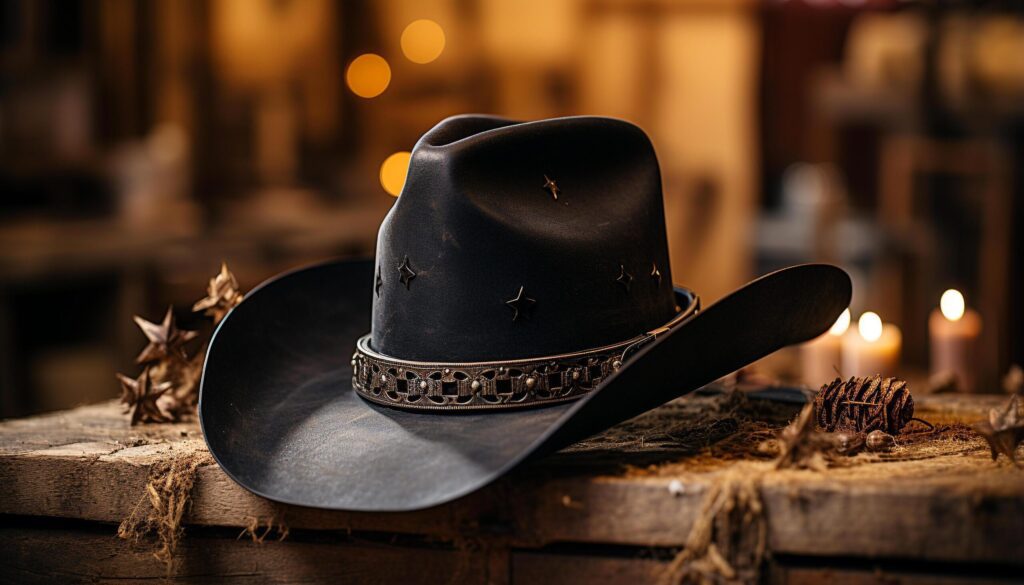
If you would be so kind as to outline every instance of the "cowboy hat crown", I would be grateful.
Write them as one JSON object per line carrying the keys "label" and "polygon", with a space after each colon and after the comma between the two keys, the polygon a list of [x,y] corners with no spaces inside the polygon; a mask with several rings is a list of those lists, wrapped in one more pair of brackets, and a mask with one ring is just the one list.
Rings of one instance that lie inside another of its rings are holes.
{"label": "cowboy hat crown", "polygon": [[[405,187],[381,227],[378,238],[371,332],[364,345],[370,355],[356,379],[366,397],[398,406],[476,403],[480,406],[526,402],[525,394],[539,392],[569,397],[569,386],[592,386],[620,365],[623,351],[648,332],[664,326],[680,313],[678,305],[692,306],[692,298],[679,299],[672,288],[658,163],[650,140],[637,126],[611,118],[579,117],[524,123],[488,116],[456,116],[443,121],[423,136],[414,149]],[[493,368],[418,368],[406,362],[491,362]],[[545,357],[543,367],[514,361]],[[484,400],[471,400],[471,394],[483,394]],[[580,352],[566,362],[559,357]]]}
{"label": "cowboy hat crown", "polygon": [[579,117],[518,124],[493,116],[456,116],[443,121],[422,137],[413,152],[405,188],[379,230],[372,335],[372,346],[382,353],[414,360],[470,361],[523,358],[613,344],[664,324],[675,313],[658,163],[651,142],[638,127],[618,119]]}

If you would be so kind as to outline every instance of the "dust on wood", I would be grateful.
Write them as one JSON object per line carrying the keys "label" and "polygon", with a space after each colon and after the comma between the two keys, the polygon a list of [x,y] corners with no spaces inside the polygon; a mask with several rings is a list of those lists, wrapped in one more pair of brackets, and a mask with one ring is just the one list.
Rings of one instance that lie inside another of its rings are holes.
{"label": "dust on wood", "polygon": [[[807,437],[833,434],[814,431],[814,411],[810,404],[801,411],[799,404],[783,404],[753,399],[738,391],[719,394],[676,401],[569,449],[566,454],[589,455],[593,463],[612,453],[636,450],[652,460],[644,467],[630,466],[623,471],[627,477],[670,476],[692,471],[712,472],[712,479],[684,546],[663,573],[665,583],[759,583],[768,549],[767,542],[768,527],[761,490],[764,479],[784,477],[789,466],[783,464],[793,449],[803,446],[817,450]],[[954,418],[923,429],[905,428],[892,452],[863,453],[852,457],[833,453],[809,467],[825,475],[831,468],[843,469],[851,479],[875,479],[885,473],[872,464],[903,461],[920,462],[983,450],[982,440],[962,421]],[[785,426],[793,416],[804,424]],[[793,436],[786,442],[786,431],[793,429]]]}
{"label": "dust on wood", "polygon": [[708,391],[675,400],[568,448],[545,460],[559,466],[584,466],[641,475],[666,465],[684,462],[693,470],[719,469],[737,460],[753,458],[765,459],[773,455],[758,454],[758,445],[784,427],[799,410],[802,405],[748,398],[743,392]]}
{"label": "dust on wood", "polygon": [[[773,440],[801,409],[802,405],[753,398],[742,392],[708,392],[676,400],[547,458],[542,465],[564,469],[583,466],[626,477],[671,477],[679,474],[722,472],[740,461],[770,461],[779,455],[778,446]],[[973,412],[967,417],[944,408],[934,409],[925,405],[918,408],[934,425],[933,430],[910,424],[896,438],[896,448],[886,453],[863,452],[855,456],[835,458],[827,470],[862,467],[867,474],[884,472],[868,464],[887,462],[919,461],[985,452],[985,443],[967,424],[976,417]]]}

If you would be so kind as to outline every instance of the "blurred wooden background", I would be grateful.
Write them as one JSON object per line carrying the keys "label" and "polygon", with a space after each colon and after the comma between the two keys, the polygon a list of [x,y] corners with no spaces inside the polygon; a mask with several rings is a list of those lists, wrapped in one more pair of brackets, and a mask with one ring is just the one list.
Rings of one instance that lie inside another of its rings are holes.
{"label": "blurred wooden background", "polygon": [[[127,369],[142,340],[129,318],[135,312],[155,319],[173,302],[185,326],[202,326],[186,312],[225,259],[245,288],[294,265],[331,257],[372,254],[377,225],[393,201],[379,183],[380,164],[392,153],[410,150],[420,135],[447,115],[479,111],[524,119],[581,114],[611,115],[633,121],[650,133],[661,162],[675,278],[713,300],[757,274],[792,262],[837,261],[856,277],[856,310],[871,308],[904,329],[906,367],[926,367],[925,319],[944,288],[959,287],[985,318],[985,381],[991,388],[1010,364],[1023,361],[1020,252],[1021,136],[1024,16],[1012,2],[669,0],[474,1],[180,0],[2,0],[0,32],[0,417],[70,406],[116,395],[113,371]],[[375,98],[357,97],[346,85],[346,67],[363,53],[379,54],[390,64],[391,84]],[[429,18],[444,30],[445,46],[437,60],[421,65],[403,57],[399,40],[409,22]]]}

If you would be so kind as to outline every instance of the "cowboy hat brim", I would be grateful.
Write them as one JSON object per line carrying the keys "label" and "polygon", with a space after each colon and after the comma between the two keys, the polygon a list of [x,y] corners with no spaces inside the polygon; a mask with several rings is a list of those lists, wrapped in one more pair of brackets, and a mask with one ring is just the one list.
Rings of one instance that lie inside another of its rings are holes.
{"label": "cowboy hat brim", "polygon": [[[209,345],[200,391],[199,417],[209,449],[224,471],[246,489],[270,499],[289,504],[350,511],[412,511],[446,503],[487,485],[533,454],[560,448],[705,384],[783,346],[809,339],[826,330],[850,300],[850,280],[841,270],[820,264],[797,267],[760,279],[656,339],[588,395],[574,402],[532,409],[473,413],[423,414],[376,405],[359,398],[352,388],[349,362],[356,339],[369,330],[374,264],[368,261],[338,261],[286,273],[257,287],[222,321]],[[785,318],[778,318],[764,308],[769,304]],[[712,335],[711,328],[726,328]]]}

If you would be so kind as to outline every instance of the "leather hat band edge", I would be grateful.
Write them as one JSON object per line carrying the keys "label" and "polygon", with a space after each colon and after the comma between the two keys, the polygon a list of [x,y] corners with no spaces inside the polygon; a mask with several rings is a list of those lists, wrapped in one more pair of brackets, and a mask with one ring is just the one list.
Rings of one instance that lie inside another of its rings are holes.
{"label": "leather hat band edge", "polygon": [[602,381],[619,369],[636,351],[659,335],[681,324],[699,310],[699,297],[692,295],[690,304],[678,312],[666,325],[619,343],[576,352],[542,357],[486,362],[454,363],[410,361],[380,354],[371,348],[369,333],[359,339],[351,363],[353,370],[352,385],[358,395],[373,402],[402,409],[422,411],[503,410],[554,404],[578,399],[598,387]]}

